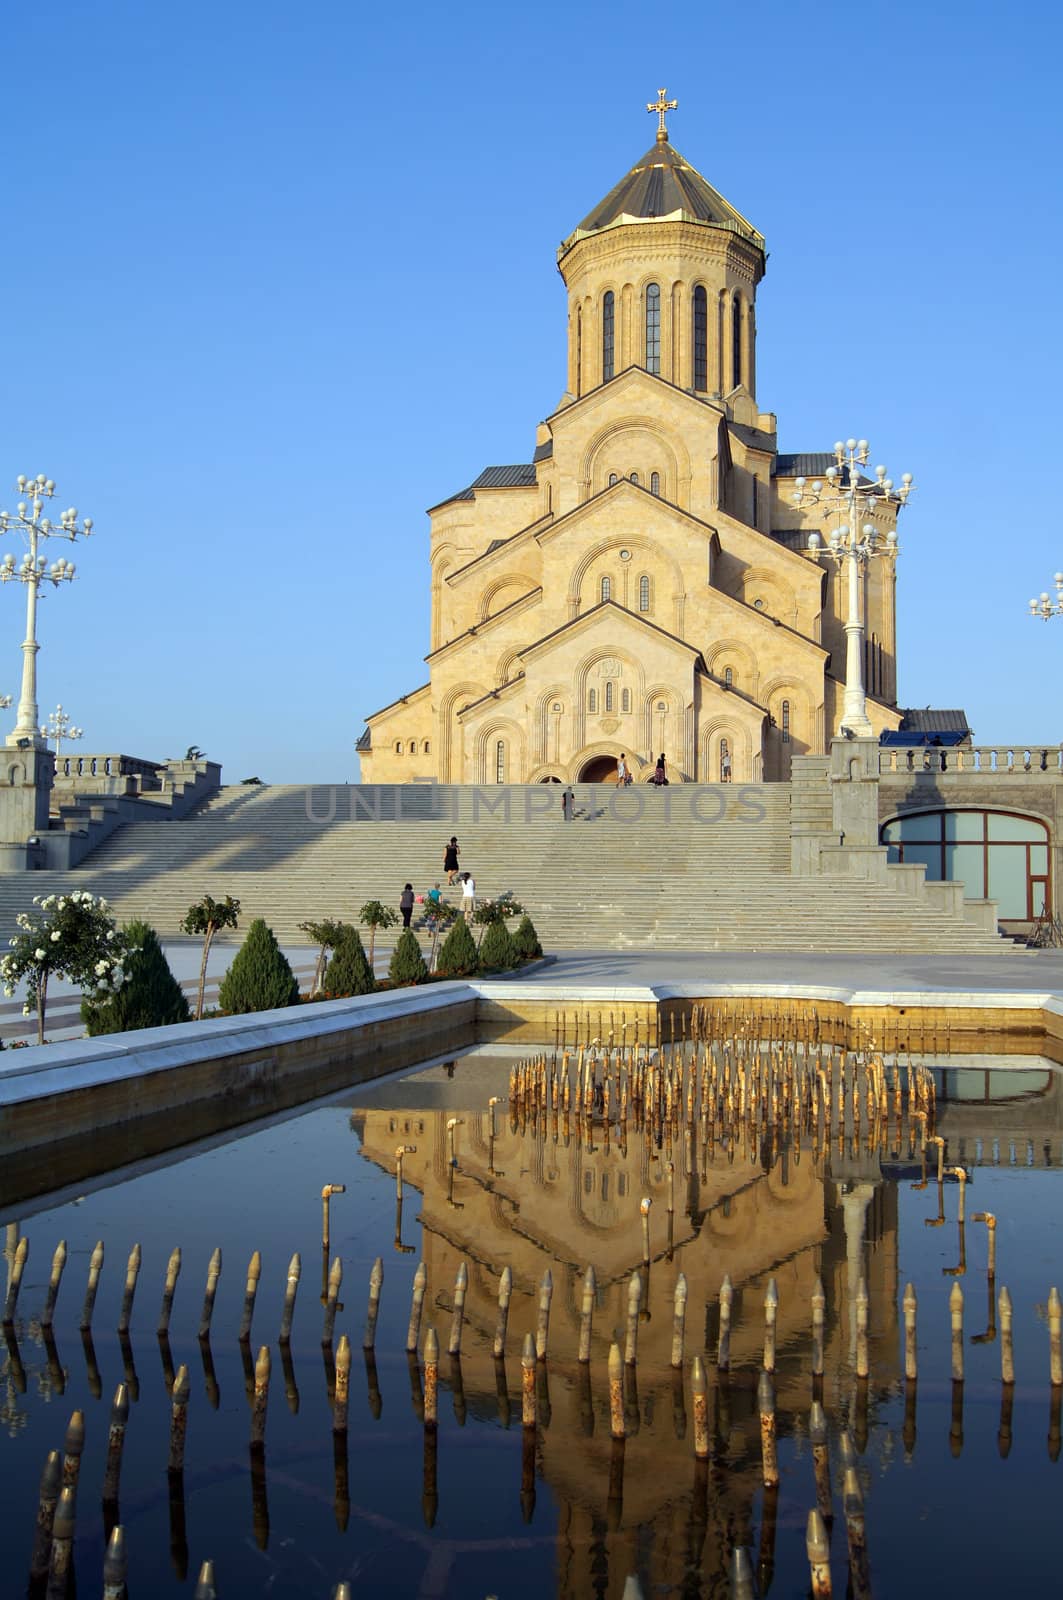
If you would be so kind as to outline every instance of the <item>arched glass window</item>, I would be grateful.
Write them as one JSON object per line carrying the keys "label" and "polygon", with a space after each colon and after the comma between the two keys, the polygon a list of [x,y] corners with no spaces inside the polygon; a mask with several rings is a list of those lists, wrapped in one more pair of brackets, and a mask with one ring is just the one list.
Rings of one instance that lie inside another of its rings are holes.
{"label": "arched glass window", "polygon": [[607,713],[614,711],[614,684],[611,679],[606,681],[605,686],[605,701],[604,708]]}
{"label": "arched glass window", "polygon": [[791,708],[789,700],[783,699],[781,706],[781,721],[782,741],[785,745],[790,742],[790,716]]}
{"label": "arched glass window", "polygon": [[660,474],[657,472],[652,472],[650,480],[650,487],[651,493],[655,496],[660,496]]}
{"label": "arched glass window", "polygon": [[576,371],[575,375],[576,381],[576,394],[578,398],[581,393],[582,355],[582,312],[578,307],[576,317],[576,340],[575,361]]}
{"label": "arched glass window", "polygon": [[695,288],[693,299],[693,386],[696,392],[705,392],[707,388],[707,296],[705,287],[700,285]]}
{"label": "arched glass window", "polygon": [[430,740],[424,740],[422,744],[422,753],[426,755],[430,753]]}
{"label": "arched glass window", "polygon": [[997,900],[999,916],[1005,920],[1033,920],[1051,905],[1048,833],[1044,823],[1032,817],[993,811],[963,810],[917,813],[887,822],[880,830],[880,841],[888,847],[888,861],[924,863],[928,880],[961,881],[969,898]]}
{"label": "arched glass window", "polygon": [[629,688],[623,688],[621,696],[621,709],[623,713],[630,713],[631,707],[631,696]]}
{"label": "arched glass window", "polygon": [[660,289],[658,284],[652,283],[647,285],[645,293],[645,367],[648,372],[659,375],[660,371]]}
{"label": "arched glass window", "polygon": [[602,372],[603,382],[612,379],[615,371],[615,306],[614,293],[610,289],[604,296],[602,306]]}
{"label": "arched glass window", "polygon": [[401,741],[396,741],[395,746],[395,753],[401,755],[403,752],[403,745]]}
{"label": "arched glass window", "polygon": [[742,356],[741,347],[742,325],[742,313],[740,297],[736,294],[733,301],[732,314],[732,386],[736,387],[742,382]]}
{"label": "arched glass window", "polygon": [[727,688],[732,688],[734,683],[733,669],[730,667],[726,667],[724,673],[724,682]]}
{"label": "arched glass window", "polygon": [[609,474],[609,486],[615,485],[618,481],[618,474],[614,472]]}
{"label": "arched glass window", "polygon": [[630,481],[638,486],[639,483],[639,474],[636,472],[632,472],[630,475]]}
{"label": "arched glass window", "polygon": [[416,741],[412,740],[409,743],[409,754],[416,754]]}
{"label": "arched glass window", "polygon": [[601,580],[600,589],[600,600],[603,602],[611,600],[611,580],[609,576],[603,576]]}
{"label": "arched glass window", "polygon": [[597,692],[595,688],[590,688],[588,694],[588,712],[592,714],[597,714]]}
{"label": "arched glass window", "polygon": [[641,575],[639,582],[639,608],[641,612],[648,612],[650,609],[650,580],[648,575]]}
{"label": "arched glass window", "polygon": [[505,782],[506,776],[506,748],[504,740],[498,740],[496,744],[496,782],[500,784]]}

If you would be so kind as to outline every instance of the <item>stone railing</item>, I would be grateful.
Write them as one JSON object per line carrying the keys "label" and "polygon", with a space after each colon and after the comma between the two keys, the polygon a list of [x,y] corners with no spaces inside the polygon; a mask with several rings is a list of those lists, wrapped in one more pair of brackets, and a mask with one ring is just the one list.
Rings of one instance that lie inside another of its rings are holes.
{"label": "stone railing", "polygon": [[117,753],[86,753],[62,754],[56,761],[54,787],[64,797],[75,788],[79,793],[116,794],[158,794],[163,786],[165,764]]}
{"label": "stone railing", "polygon": [[885,748],[879,751],[879,769],[882,774],[931,772],[1010,776],[1028,773],[1063,775],[1063,745],[1055,743],[957,747],[927,746]]}

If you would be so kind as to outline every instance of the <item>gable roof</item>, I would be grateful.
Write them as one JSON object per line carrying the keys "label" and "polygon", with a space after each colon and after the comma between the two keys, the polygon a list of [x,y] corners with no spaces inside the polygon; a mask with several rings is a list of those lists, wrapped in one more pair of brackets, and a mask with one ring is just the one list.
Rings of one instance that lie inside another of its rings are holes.
{"label": "gable roof", "polygon": [[535,462],[506,465],[490,466],[484,469],[470,485],[430,507],[429,511],[458,500],[473,500],[477,489],[534,488],[537,483]]}

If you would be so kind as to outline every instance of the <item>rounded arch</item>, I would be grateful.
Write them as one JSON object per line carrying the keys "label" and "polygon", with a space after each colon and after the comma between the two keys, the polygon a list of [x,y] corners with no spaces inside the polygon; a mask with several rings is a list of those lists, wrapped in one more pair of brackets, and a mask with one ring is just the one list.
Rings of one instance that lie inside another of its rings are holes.
{"label": "rounded arch", "polygon": [[[790,586],[780,581],[772,568],[753,566],[745,570],[742,577],[741,598],[746,605],[762,611],[766,615],[796,626],[798,611],[796,594]],[[759,600],[763,601],[762,607],[755,604]]]}
{"label": "rounded arch", "polygon": [[502,687],[520,675],[514,669],[520,657],[520,651],[516,648],[511,648],[502,652],[498,660],[495,671],[495,682],[497,687]]}
{"label": "rounded arch", "polygon": [[[571,616],[578,615],[586,576],[591,567],[604,556],[623,549],[641,553],[644,557],[659,561],[671,575],[673,602],[681,602],[685,595],[683,571],[679,561],[665,546],[643,534],[624,535],[610,534],[600,538],[587,548],[571,571],[569,581],[569,604]],[[659,616],[661,598],[657,595]]]}
{"label": "rounded arch", "polygon": [[[643,413],[624,417],[605,424],[593,433],[585,446],[579,462],[580,498],[585,499],[607,485],[596,481],[595,465],[605,446],[612,444],[624,433],[649,435],[665,455],[665,488],[674,486],[672,496],[666,493],[665,498],[674,498],[676,504],[684,505],[688,502],[691,473],[691,464],[689,452],[682,438],[675,430],[662,424],[659,419]],[[653,465],[647,461],[647,471]]]}
{"label": "rounded arch", "polygon": [[522,783],[525,769],[525,733],[522,725],[514,719],[506,717],[491,717],[476,733],[476,781],[485,785],[496,782],[496,747],[499,741],[504,741],[507,748],[507,768],[505,782],[510,783]]}
{"label": "rounded arch", "polygon": [[731,758],[733,782],[759,782],[759,751],[755,752],[749,730],[736,720],[722,716],[709,719],[701,731],[699,758],[699,779],[704,782],[716,783],[721,781],[721,740],[726,738]]}
{"label": "rounded arch", "polygon": [[[541,691],[535,700],[532,725],[534,732],[533,759],[539,763],[553,762],[557,771],[564,772],[561,762],[562,727],[571,708],[571,686],[555,683]],[[556,705],[561,707],[560,711],[555,710]]]}
{"label": "rounded arch", "polygon": [[753,698],[758,700],[758,671],[756,654],[746,643],[736,638],[724,638],[716,641],[707,657],[707,664],[710,675],[722,681],[726,666],[734,667],[738,687]]}
{"label": "rounded arch", "polygon": [[[477,622],[482,623],[518,599],[534,590],[537,586],[535,581],[524,574],[516,573],[502,576],[489,583],[481,593],[477,605]],[[500,605],[495,603],[499,595],[510,589],[515,591]]]}
{"label": "rounded arch", "polygon": [[436,650],[448,639],[445,614],[447,597],[445,581],[449,572],[454,568],[458,560],[456,546],[449,541],[439,545],[433,550],[431,560],[431,649]]}
{"label": "rounded arch", "polygon": [[525,781],[529,784],[561,784],[569,781],[566,769],[562,766],[555,763],[542,763],[532,768],[528,774]]}
{"label": "rounded arch", "polygon": [[471,680],[464,680],[448,689],[441,697],[438,719],[439,782],[462,782],[461,764],[462,744],[461,731],[457,716],[462,707],[483,698],[488,692],[488,685]]}
{"label": "rounded arch", "polygon": [[[641,783],[643,775],[652,773],[652,765],[645,763],[639,755],[617,739],[592,742],[581,749],[570,764],[569,781],[615,783],[616,765],[620,752],[624,753],[627,766],[634,783]],[[601,772],[602,776],[589,778],[583,775],[591,769]],[[606,768],[606,763],[611,763],[611,777]]]}

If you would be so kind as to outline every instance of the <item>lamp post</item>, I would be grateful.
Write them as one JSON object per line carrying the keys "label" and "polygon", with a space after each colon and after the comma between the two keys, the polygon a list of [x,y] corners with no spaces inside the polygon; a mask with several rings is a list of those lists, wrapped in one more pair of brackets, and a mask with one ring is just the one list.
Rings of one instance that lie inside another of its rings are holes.
{"label": "lamp post", "polygon": [[61,582],[74,580],[75,565],[61,556],[49,566],[45,557],[38,554],[40,541],[53,537],[75,540],[79,535],[91,535],[94,521],[88,516],[79,523],[77,509],[72,507],[62,513],[58,525],[42,515],[45,502],[54,496],[55,483],[41,474],[34,478],[18,476],[17,485],[24,498],[18,503],[16,515],[0,510],[0,534],[11,531],[24,534],[29,547],[18,567],[10,550],[0,564],[0,582],[19,581],[26,586],[27,598],[26,636],[22,646],[23,656],[22,682],[15,729],[6,739],[7,746],[46,748],[39,725],[36,693],[36,657],[39,647],[36,637],[36,615],[40,586],[48,580],[58,587]]}
{"label": "lamp post", "polygon": [[1057,594],[1054,602],[1047,591],[1041,593],[1038,598],[1031,598],[1029,602],[1029,611],[1031,616],[1046,621],[1050,620],[1054,616],[1063,615],[1063,572],[1058,572],[1053,576]]}
{"label": "lamp post", "polygon": [[61,746],[64,739],[70,742],[82,739],[84,730],[73,725],[68,715],[60,703],[54,712],[49,714],[47,725],[40,726],[40,734],[46,741],[49,737],[54,740],[57,766],[61,753]]}
{"label": "lamp post", "polygon": [[865,518],[894,516],[906,503],[913,488],[912,475],[905,473],[897,490],[882,465],[875,468],[875,482],[863,477],[858,469],[867,463],[871,448],[866,440],[849,439],[834,446],[835,465],[826,471],[826,484],[818,480],[809,485],[803,477],[796,478],[792,502],[799,509],[821,506],[828,520],[839,514],[844,520],[829,533],[826,546],[818,532],[810,533],[806,549],[812,557],[826,556],[838,567],[847,567],[846,670],[844,701],[837,733],[872,738],[874,731],[867,715],[863,668],[864,624],[861,589],[862,570],[875,557],[893,562],[898,552],[896,528],[888,528],[883,541],[880,528]]}

